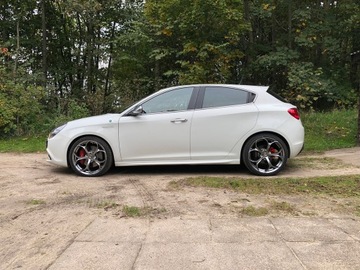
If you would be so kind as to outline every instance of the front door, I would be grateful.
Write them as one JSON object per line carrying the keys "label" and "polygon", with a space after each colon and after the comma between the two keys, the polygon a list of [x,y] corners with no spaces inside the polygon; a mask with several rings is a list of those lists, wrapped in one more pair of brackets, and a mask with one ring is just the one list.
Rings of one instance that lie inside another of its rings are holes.
{"label": "front door", "polygon": [[143,164],[160,162],[163,163],[179,160],[190,160],[190,128],[193,114],[193,110],[188,110],[189,103],[192,95],[193,87],[188,87],[169,91],[156,96],[142,104],[144,113],[137,116],[124,116],[120,118],[119,125],[119,139],[122,162],[139,163]]}

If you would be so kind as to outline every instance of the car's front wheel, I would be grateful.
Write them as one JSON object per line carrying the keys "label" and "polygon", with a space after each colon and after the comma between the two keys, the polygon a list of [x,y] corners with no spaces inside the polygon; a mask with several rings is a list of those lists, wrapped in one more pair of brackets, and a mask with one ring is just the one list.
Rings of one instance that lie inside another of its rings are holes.
{"label": "car's front wheel", "polygon": [[113,163],[113,159],[112,152],[108,144],[103,140],[97,137],[91,136],[88,136],[77,139],[72,145],[69,150],[68,155],[68,162],[73,171],[79,175],[84,176],[100,176],[106,173],[111,167]]}
{"label": "car's front wheel", "polygon": [[287,146],[283,140],[278,136],[274,134],[268,133],[262,133],[264,134],[259,134],[252,137],[244,144],[242,155],[242,159],[244,163],[248,170],[254,174],[264,176],[269,176],[274,175],[280,172],[284,167],[287,161],[289,151]]}

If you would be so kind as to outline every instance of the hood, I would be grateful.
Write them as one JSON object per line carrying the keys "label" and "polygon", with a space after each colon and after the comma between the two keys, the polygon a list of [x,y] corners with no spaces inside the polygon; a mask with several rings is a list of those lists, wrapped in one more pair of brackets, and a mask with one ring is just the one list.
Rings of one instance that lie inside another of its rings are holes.
{"label": "hood", "polygon": [[119,114],[104,114],[102,115],[101,115],[89,117],[79,119],[68,122],[67,126],[70,127],[90,126],[96,125],[100,125],[117,123],[120,116]]}

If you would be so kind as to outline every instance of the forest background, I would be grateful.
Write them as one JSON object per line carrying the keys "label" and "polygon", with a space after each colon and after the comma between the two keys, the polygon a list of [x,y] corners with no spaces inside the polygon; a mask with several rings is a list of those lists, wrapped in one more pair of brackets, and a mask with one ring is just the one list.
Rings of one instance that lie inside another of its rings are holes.
{"label": "forest background", "polygon": [[22,136],[49,132],[55,126],[71,119],[111,112],[120,112],[133,102],[164,87],[181,84],[198,83],[219,83],[269,85],[278,93],[304,111],[323,111],[337,109],[354,109],[360,96],[359,88],[360,26],[360,5],[358,0],[151,0],[144,1],[129,0],[0,0],[0,137]]}

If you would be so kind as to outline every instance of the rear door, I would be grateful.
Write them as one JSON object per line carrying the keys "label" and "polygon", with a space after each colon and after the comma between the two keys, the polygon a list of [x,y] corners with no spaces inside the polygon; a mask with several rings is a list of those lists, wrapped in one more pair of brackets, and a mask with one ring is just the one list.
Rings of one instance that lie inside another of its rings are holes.
{"label": "rear door", "polygon": [[255,126],[259,112],[253,102],[255,95],[251,93],[240,89],[218,86],[210,86],[202,89],[199,95],[200,101],[197,105],[198,109],[195,110],[193,117],[191,129],[191,159],[196,160],[206,160],[204,159],[216,160],[233,159],[240,153],[235,153],[233,157],[229,154],[240,139]]}

